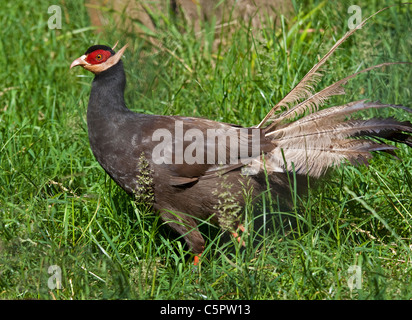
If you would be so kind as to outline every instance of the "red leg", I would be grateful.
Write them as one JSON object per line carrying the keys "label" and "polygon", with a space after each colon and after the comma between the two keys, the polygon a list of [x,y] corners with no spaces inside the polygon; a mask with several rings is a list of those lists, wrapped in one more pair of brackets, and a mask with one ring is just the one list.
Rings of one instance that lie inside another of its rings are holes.
{"label": "red leg", "polygon": [[[237,232],[236,231],[231,234],[236,238],[239,243],[241,242],[241,238]],[[239,225],[237,229],[238,231],[239,229],[242,233],[245,232],[245,229],[243,225]],[[245,246],[245,242],[243,240],[242,245],[243,246]]]}
{"label": "red leg", "polygon": [[194,258],[194,264],[193,262],[194,266],[197,266],[199,264],[200,260],[201,252],[200,254],[196,254]]}

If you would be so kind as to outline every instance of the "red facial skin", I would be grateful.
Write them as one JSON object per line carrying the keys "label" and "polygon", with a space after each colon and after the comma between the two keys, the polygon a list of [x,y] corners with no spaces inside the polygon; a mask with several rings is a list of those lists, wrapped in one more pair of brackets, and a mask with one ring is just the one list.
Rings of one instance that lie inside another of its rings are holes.
{"label": "red facial skin", "polygon": [[105,62],[111,55],[111,53],[110,52],[105,50],[99,49],[100,50],[96,50],[87,55],[86,59],[84,60],[90,64],[99,64]]}

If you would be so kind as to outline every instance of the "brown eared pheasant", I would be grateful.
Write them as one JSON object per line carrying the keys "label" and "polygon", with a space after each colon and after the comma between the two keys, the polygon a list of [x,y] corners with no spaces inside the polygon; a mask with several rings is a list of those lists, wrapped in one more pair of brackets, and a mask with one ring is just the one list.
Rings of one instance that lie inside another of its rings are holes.
{"label": "brown eared pheasant", "polygon": [[240,241],[238,231],[244,231],[241,215],[245,188],[251,192],[253,200],[270,187],[272,194],[287,203],[291,193],[288,174],[296,174],[299,187],[304,187],[308,177],[318,179],[331,167],[347,160],[353,164],[366,163],[372,156],[371,152],[378,151],[393,154],[396,147],[383,141],[403,143],[412,148],[412,124],[389,118],[353,119],[350,115],[366,109],[390,107],[412,112],[408,107],[363,100],[320,109],[331,96],[344,94],[343,85],[360,73],[398,63],[391,62],[372,66],[349,76],[316,93],[312,93],[312,88],[320,79],[322,66],[339,45],[367,22],[368,18],[352,30],[348,31],[284,98],[274,106],[260,124],[250,128],[193,117],[151,115],[132,112],[126,107],[124,96],[126,80],[122,58],[126,45],[116,52],[112,48],[102,45],[91,46],[81,57],[73,61],[70,67],[80,66],[95,74],[91,89],[87,113],[87,121],[90,146],[97,160],[111,178],[128,193],[147,202],[169,226],[181,235],[195,256],[195,264],[204,249],[205,242],[198,228],[199,221],[205,220],[218,225],[223,229],[229,231]]}

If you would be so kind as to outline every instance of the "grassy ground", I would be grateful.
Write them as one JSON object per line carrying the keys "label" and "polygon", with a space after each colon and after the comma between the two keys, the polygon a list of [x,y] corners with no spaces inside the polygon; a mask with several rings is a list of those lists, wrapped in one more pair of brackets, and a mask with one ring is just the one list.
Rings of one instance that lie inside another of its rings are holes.
{"label": "grassy ground", "polygon": [[[369,167],[343,167],[334,171],[321,187],[313,187],[301,198],[296,198],[296,208],[292,213],[298,222],[295,232],[286,236],[275,233],[261,239],[252,232],[246,240],[246,249],[239,249],[233,241],[224,243],[217,229],[204,228],[207,246],[201,266],[193,271],[192,258],[181,241],[177,240],[151,211],[135,205],[105,174],[95,160],[89,148],[85,115],[92,76],[84,71],[67,69],[71,62],[93,44],[130,43],[124,59],[128,77],[127,102],[132,110],[148,113],[189,115],[245,125],[256,125],[274,102],[278,101],[347,30],[348,3],[294,1],[296,18],[280,18],[275,26],[251,31],[246,21],[229,32],[212,24],[204,25],[204,32],[197,34],[177,22],[168,13],[156,14],[163,49],[156,51],[137,34],[123,34],[114,28],[99,34],[91,26],[83,1],[61,1],[62,29],[48,29],[48,3],[22,0],[12,2],[1,0],[0,81],[0,299],[99,299],[103,298],[152,299],[412,299],[411,235],[412,215],[412,151],[399,145],[400,161],[378,154]],[[331,58],[322,86],[365,67],[386,61],[412,61],[411,5],[382,12],[346,42]],[[331,103],[363,98],[412,106],[412,68],[403,66],[393,66],[358,77],[347,85],[347,96],[334,99]],[[381,8],[382,1],[359,3],[364,18]],[[411,116],[398,111],[380,110],[381,114],[411,121]],[[62,288],[53,288],[55,277],[60,271]],[[361,287],[351,290],[347,282],[361,280]],[[259,249],[252,247],[252,239],[259,242]],[[254,219],[247,213],[247,227]]]}

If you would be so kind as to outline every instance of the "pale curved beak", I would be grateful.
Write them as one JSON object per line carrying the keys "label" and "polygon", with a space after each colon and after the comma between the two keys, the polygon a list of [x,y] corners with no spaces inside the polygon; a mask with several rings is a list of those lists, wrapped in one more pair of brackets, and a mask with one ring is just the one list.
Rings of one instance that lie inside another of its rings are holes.
{"label": "pale curved beak", "polygon": [[89,63],[85,61],[86,55],[82,55],[82,56],[73,61],[71,65],[70,64],[70,69],[77,66],[84,66],[89,64]]}

